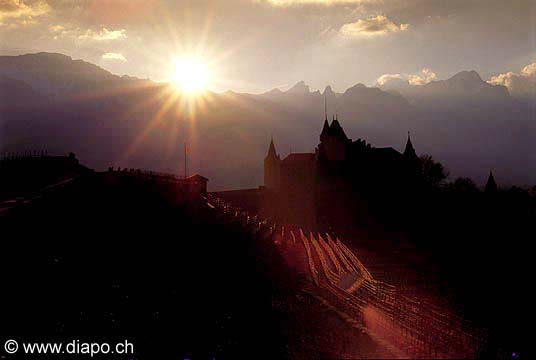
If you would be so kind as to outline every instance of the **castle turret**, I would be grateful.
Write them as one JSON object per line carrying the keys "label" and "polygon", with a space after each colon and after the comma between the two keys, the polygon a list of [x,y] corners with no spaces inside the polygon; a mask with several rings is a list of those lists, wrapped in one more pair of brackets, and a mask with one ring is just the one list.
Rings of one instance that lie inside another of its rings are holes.
{"label": "castle turret", "polygon": [[414,161],[415,160],[419,160],[419,159],[412,144],[410,136],[410,134],[408,131],[408,136],[407,141],[403,155],[408,160]]}
{"label": "castle turret", "polygon": [[498,187],[496,183],[491,170],[490,171],[489,176],[487,182],[485,186],[485,192],[488,193],[493,193],[497,191],[498,189]]}
{"label": "castle turret", "polygon": [[280,157],[277,153],[275,147],[272,137],[267,155],[264,160],[264,185],[268,188],[274,189],[279,188],[280,182],[280,173],[281,161]]}
{"label": "castle turret", "polygon": [[331,124],[330,129],[331,127],[331,136],[335,137],[340,140],[345,142],[349,139],[348,138],[345,133],[337,118],[334,118],[334,119]]}
{"label": "castle turret", "polygon": [[319,156],[322,160],[333,161],[342,161],[346,160],[346,155],[349,143],[351,145],[351,140],[346,135],[338,120],[334,115],[331,124],[328,123],[326,118],[322,132],[320,136],[320,143],[318,147]]}
{"label": "castle turret", "polygon": [[326,140],[329,135],[330,128],[329,125],[327,118],[328,117],[326,117],[321,134],[320,135],[320,141],[322,142]]}
{"label": "castle turret", "polygon": [[411,178],[419,175],[422,169],[421,165],[421,161],[416,152],[411,141],[410,134],[408,131],[408,136],[405,148],[403,155],[405,166],[405,170]]}

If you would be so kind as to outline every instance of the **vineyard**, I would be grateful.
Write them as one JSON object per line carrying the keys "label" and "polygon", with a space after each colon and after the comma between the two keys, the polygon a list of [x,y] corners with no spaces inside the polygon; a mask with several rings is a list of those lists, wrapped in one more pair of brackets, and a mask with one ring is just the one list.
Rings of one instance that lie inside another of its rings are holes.
{"label": "vineyard", "polygon": [[247,212],[212,195],[208,195],[207,200],[208,205],[231,220],[239,222],[257,235],[270,239],[290,268],[309,280],[303,290],[334,310],[349,324],[359,328],[385,349],[391,357],[406,358],[478,358],[485,350],[487,334],[485,330],[479,329],[447,309],[435,305],[430,301],[406,295],[395,286],[376,279],[360,260],[358,254],[337,237],[329,234],[306,233],[298,227],[278,225]]}

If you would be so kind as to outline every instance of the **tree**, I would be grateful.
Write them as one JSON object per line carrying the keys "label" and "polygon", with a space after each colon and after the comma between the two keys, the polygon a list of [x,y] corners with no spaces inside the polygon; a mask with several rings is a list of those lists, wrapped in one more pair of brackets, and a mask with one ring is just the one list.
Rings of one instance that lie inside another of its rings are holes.
{"label": "tree", "polygon": [[425,184],[436,187],[441,185],[448,176],[448,173],[444,167],[441,163],[434,160],[431,155],[424,154],[420,157],[421,165],[421,173],[422,179]]}
{"label": "tree", "polygon": [[467,193],[472,192],[478,192],[479,190],[477,186],[474,181],[470,178],[466,177],[458,177],[455,181],[449,184],[449,189],[454,191],[457,192],[463,192]]}

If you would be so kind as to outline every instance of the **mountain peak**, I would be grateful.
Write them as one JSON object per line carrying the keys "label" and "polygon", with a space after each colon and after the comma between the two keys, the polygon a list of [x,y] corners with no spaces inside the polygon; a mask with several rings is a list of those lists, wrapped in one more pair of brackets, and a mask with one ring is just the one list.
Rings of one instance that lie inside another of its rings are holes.
{"label": "mountain peak", "polygon": [[263,93],[263,95],[278,95],[284,93],[278,88],[274,88],[268,91]]}
{"label": "mountain peak", "polygon": [[332,95],[334,93],[331,86],[329,85],[327,85],[324,90],[323,95]]}
{"label": "mountain peak", "polygon": [[92,63],[82,60],[73,60],[72,57],[59,53],[43,52],[12,56],[0,56],[0,64],[4,66],[10,66],[15,64],[20,67],[21,66],[25,67],[25,72],[34,71],[54,73],[63,73],[67,72],[80,73],[100,74],[107,77],[114,76],[108,71]]}
{"label": "mountain peak", "polygon": [[14,64],[22,64],[26,66],[39,67],[45,66],[45,64],[64,64],[72,62],[72,58],[66,55],[58,53],[42,52],[37,53],[30,53],[21,55],[7,56],[0,56],[0,61],[3,65]]}
{"label": "mountain peak", "polygon": [[39,52],[37,53],[32,53],[21,55],[19,56],[24,57],[35,57],[48,58],[55,59],[72,60],[72,57],[69,56],[64,54],[51,52]]}
{"label": "mountain peak", "polygon": [[346,93],[350,93],[358,91],[362,91],[368,89],[364,84],[360,83],[357,84],[349,88],[344,92]]}
{"label": "mountain peak", "polygon": [[[121,78],[94,64],[80,60],[74,60],[69,56],[56,53],[41,52],[37,53],[14,56],[0,56],[0,76],[6,76],[14,80],[21,81],[31,86],[34,91],[51,98],[58,98],[66,96],[70,96],[78,92],[94,91],[98,88],[108,86],[112,83],[119,84]],[[122,81],[128,81],[126,78]]]}
{"label": "mountain peak", "polygon": [[446,80],[439,80],[433,81],[425,85],[419,87],[413,86],[401,90],[402,95],[408,96],[416,98],[423,97],[427,97],[439,99],[443,101],[449,99],[455,99],[463,101],[501,101],[505,99],[509,96],[508,92],[505,87],[495,86],[483,81],[479,74],[475,71],[461,71],[450,78]]}
{"label": "mountain peak", "polygon": [[310,91],[310,89],[308,85],[306,85],[304,81],[299,81],[292,87],[288,90],[287,89],[287,93],[309,93]]}
{"label": "mountain peak", "polygon": [[483,82],[482,78],[480,76],[476,71],[472,70],[470,71],[462,71],[456,74],[449,79],[449,80],[468,81],[479,82]]}

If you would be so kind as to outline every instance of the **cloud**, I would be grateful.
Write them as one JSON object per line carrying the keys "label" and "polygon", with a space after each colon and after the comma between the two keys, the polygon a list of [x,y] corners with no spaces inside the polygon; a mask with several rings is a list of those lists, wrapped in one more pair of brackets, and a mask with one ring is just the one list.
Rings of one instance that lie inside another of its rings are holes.
{"label": "cloud", "polygon": [[65,26],[61,25],[50,25],[49,28],[49,30],[55,33],[60,33],[66,30]]}
{"label": "cloud", "polygon": [[89,39],[99,41],[116,40],[126,38],[126,30],[124,29],[114,30],[110,30],[106,28],[103,28],[97,31],[91,30],[87,30],[85,33],[78,36],[79,39]]}
{"label": "cloud", "polygon": [[524,76],[531,78],[534,78],[532,79],[536,80],[536,62],[535,62],[524,67],[521,72],[521,75]]}
{"label": "cloud", "polygon": [[392,84],[402,84],[417,86],[424,85],[437,79],[437,74],[427,68],[423,68],[419,73],[415,74],[385,74],[380,76],[377,80],[377,84],[381,87],[388,87]]}
{"label": "cloud", "polygon": [[105,27],[98,29],[82,29],[78,27],[68,27],[59,24],[47,26],[50,32],[51,32],[55,40],[62,39],[67,39],[74,40],[77,44],[81,44],[89,42],[99,42],[119,40],[124,39],[127,37],[125,29],[111,30]]}
{"label": "cloud", "polygon": [[386,84],[391,81],[396,80],[404,80],[406,81],[403,76],[404,75],[398,74],[382,74],[377,80],[377,84],[381,86],[382,86]]}
{"label": "cloud", "polygon": [[488,83],[495,85],[502,85],[507,87],[511,95],[521,97],[536,97],[536,62],[535,62],[526,66],[518,73],[512,72],[508,72],[492,76]]}
{"label": "cloud", "polygon": [[344,37],[352,37],[367,38],[387,35],[388,34],[407,30],[409,28],[409,24],[402,24],[398,25],[393,22],[384,15],[378,15],[378,16],[365,19],[360,19],[355,22],[345,24],[341,27],[340,32]]}
{"label": "cloud", "polygon": [[109,60],[116,60],[124,62],[127,62],[127,60],[121,53],[117,53],[109,52],[102,55],[102,59]]}
{"label": "cloud", "polygon": [[410,85],[423,85],[433,81],[437,79],[436,73],[427,68],[423,68],[418,74],[412,74],[408,75],[408,81]]}
{"label": "cloud", "polygon": [[57,25],[52,24],[48,26],[49,31],[51,32],[54,40],[59,40],[57,39],[69,37],[76,38],[77,36],[77,30],[68,29],[68,28],[62,25],[56,24]]}
{"label": "cloud", "polygon": [[20,0],[0,0],[0,24],[13,26],[24,25],[35,23],[35,18],[39,17],[46,14],[50,11],[50,7],[46,1],[34,1],[30,3]]}

